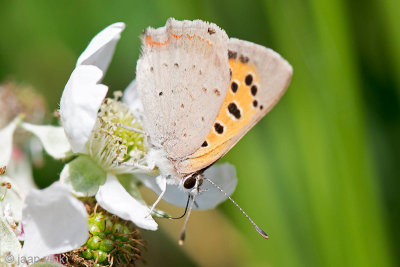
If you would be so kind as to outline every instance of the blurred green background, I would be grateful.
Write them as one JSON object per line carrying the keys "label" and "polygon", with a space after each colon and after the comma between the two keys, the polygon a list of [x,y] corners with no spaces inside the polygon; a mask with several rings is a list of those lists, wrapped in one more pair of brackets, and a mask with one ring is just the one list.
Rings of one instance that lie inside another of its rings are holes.
{"label": "blurred green background", "polygon": [[[239,181],[237,189],[233,196],[242,207],[271,236],[269,241],[264,240],[256,233],[251,225],[231,203],[225,202],[217,211],[195,212],[189,223],[187,243],[182,248],[176,244],[183,221],[163,221],[159,232],[144,232],[149,248],[145,256],[151,266],[400,266],[400,199],[399,195],[400,123],[400,0],[371,1],[297,0],[196,1],[180,0],[118,1],[88,0],[84,1],[14,0],[0,2],[0,80],[12,80],[32,85],[44,95],[51,111],[56,109],[63,89],[78,57],[93,36],[106,26],[118,20],[128,24],[117,47],[115,56],[104,81],[113,90],[123,90],[134,77],[136,63],[140,50],[139,34],[147,26],[162,27],[169,16],[179,19],[201,19],[214,22],[227,31],[229,36],[252,41],[272,48],[282,54],[294,67],[294,76],[287,92],[279,103],[223,160],[233,163],[237,169]],[[39,186],[46,186],[57,178],[61,165],[48,159],[45,167],[34,170]]]}

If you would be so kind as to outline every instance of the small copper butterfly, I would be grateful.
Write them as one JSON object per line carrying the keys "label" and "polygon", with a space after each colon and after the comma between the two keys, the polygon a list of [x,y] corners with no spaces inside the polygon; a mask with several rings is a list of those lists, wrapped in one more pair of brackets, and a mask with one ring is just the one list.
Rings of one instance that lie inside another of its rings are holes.
{"label": "small copper butterfly", "polygon": [[[147,28],[142,35],[142,52],[137,65],[137,87],[144,109],[144,124],[152,149],[156,163],[168,184],[177,184],[179,188],[186,191],[194,204],[196,195],[201,194],[204,177],[203,172],[229,151],[263,116],[267,114],[283,95],[290,81],[292,74],[292,66],[278,54],[272,50],[250,42],[228,37],[224,30],[214,24],[199,20],[189,21],[180,21],[170,18],[165,26],[157,29]],[[268,236],[252,222],[262,236]],[[185,238],[183,232],[181,242]]]}

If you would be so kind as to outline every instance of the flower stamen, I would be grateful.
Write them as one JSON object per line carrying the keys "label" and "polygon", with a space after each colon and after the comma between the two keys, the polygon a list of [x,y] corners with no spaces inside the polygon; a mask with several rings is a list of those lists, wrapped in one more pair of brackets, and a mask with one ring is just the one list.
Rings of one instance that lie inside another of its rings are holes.
{"label": "flower stamen", "polygon": [[100,109],[95,126],[88,141],[88,150],[90,155],[94,158],[96,162],[106,170],[118,173],[139,171],[150,171],[154,169],[154,165],[148,163],[146,156],[147,154],[147,148],[145,142],[145,135],[139,116],[135,116],[124,103],[110,99],[106,99]]}

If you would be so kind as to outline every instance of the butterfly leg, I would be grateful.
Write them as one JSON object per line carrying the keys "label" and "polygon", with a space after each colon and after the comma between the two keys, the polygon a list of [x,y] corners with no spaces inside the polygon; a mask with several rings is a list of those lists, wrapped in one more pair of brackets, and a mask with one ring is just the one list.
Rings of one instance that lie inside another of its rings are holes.
{"label": "butterfly leg", "polygon": [[197,202],[195,200],[193,203],[196,208],[199,208],[199,206]]}
{"label": "butterfly leg", "polygon": [[156,177],[156,182],[159,187],[161,190],[161,192],[157,199],[153,204],[149,212],[146,216],[145,218],[149,217],[152,213],[154,209],[159,202],[162,198],[164,195],[166,191],[167,180],[165,176],[163,175],[158,175],[160,176]]}
{"label": "butterfly leg", "polygon": [[148,136],[148,134],[142,130],[128,126],[120,123],[119,123],[114,124],[118,127],[120,127],[126,129],[126,130],[134,132],[145,135],[146,136]]}

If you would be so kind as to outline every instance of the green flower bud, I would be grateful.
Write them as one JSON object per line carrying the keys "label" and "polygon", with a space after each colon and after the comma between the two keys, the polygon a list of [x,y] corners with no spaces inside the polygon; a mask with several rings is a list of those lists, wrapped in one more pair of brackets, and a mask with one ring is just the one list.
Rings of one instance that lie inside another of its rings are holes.
{"label": "green flower bud", "polygon": [[132,253],[132,248],[129,246],[125,244],[124,243],[121,247],[122,249],[129,253]]}
{"label": "green flower bud", "polygon": [[90,249],[86,249],[88,250],[85,250],[80,253],[81,257],[82,257],[89,260],[92,259],[93,255],[91,250]]}
{"label": "green flower bud", "polygon": [[117,238],[119,235],[120,234],[121,234],[123,230],[123,225],[119,223],[115,223],[113,226],[112,231],[115,235],[116,233]]}
{"label": "green flower bud", "polygon": [[105,220],[105,233],[108,234],[112,233],[113,224],[112,220],[108,217],[106,217]]}
{"label": "green flower bud", "polygon": [[117,263],[123,266],[133,266],[136,261],[141,258],[141,250],[143,247],[138,230],[132,223],[123,220],[117,217],[110,215],[105,211],[98,207],[100,211],[90,215],[88,219],[90,236],[85,245],[78,249],[64,254],[72,265],[70,266],[109,266],[113,261],[113,267]]}
{"label": "green flower bud", "polygon": [[107,262],[108,258],[107,257],[107,253],[106,253],[102,251],[98,250],[93,252],[93,260],[95,260],[97,259],[98,264],[99,263],[103,263]]}
{"label": "green flower bud", "polygon": [[114,248],[114,241],[113,241],[109,239],[105,239],[100,242],[99,250],[100,249],[102,251],[107,252],[107,253],[112,251]]}
{"label": "green flower bud", "polygon": [[121,234],[119,236],[119,240],[121,240],[123,242],[129,241],[127,240],[129,239],[128,236],[131,231],[127,226],[123,226],[122,229]]}
{"label": "green flower bud", "polygon": [[93,236],[90,238],[89,239],[86,244],[87,244],[88,248],[93,249],[91,250],[95,250],[99,249],[100,245],[100,242],[103,240],[99,237],[97,236]]}
{"label": "green flower bud", "polygon": [[89,222],[89,231],[91,235],[98,235],[101,231],[97,224],[90,224]]}

